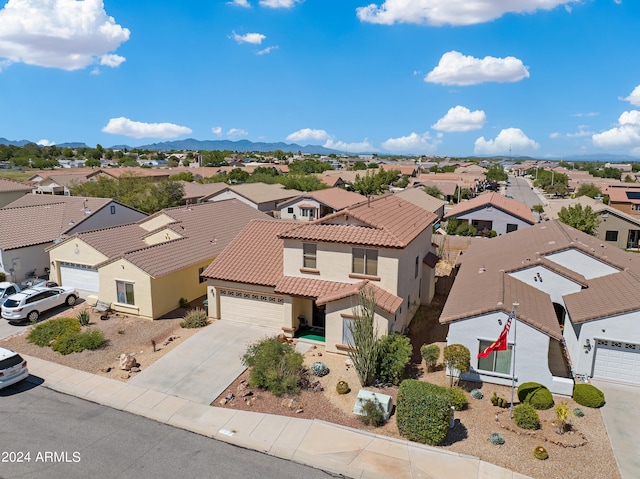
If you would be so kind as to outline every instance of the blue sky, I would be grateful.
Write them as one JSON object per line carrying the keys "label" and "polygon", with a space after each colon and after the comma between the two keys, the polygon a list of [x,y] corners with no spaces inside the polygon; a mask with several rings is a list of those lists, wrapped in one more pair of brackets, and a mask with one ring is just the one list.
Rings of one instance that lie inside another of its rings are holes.
{"label": "blue sky", "polygon": [[529,155],[541,158],[586,154],[613,153],[640,156],[640,2],[636,0],[375,0],[206,0],[194,1],[136,0],[0,0],[0,137],[16,140],[26,139],[44,144],[78,141],[107,147],[118,144],[134,146],[175,139],[224,139],[323,145],[348,153],[471,155]]}

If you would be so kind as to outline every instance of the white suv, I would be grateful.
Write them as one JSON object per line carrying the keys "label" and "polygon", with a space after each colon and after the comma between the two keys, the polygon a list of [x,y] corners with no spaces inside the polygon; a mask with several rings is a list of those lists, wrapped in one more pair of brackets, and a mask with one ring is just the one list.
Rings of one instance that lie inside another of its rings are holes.
{"label": "white suv", "polygon": [[22,358],[19,354],[12,350],[0,347],[0,389],[11,385],[28,377],[29,373],[27,367],[27,361]]}
{"label": "white suv", "polygon": [[63,286],[55,287],[34,286],[17,293],[9,297],[2,302],[1,313],[2,317],[9,320],[19,320],[26,319],[32,322],[37,321],[41,313],[48,310],[65,304],[72,307],[76,302],[79,296],[78,291],[72,288]]}

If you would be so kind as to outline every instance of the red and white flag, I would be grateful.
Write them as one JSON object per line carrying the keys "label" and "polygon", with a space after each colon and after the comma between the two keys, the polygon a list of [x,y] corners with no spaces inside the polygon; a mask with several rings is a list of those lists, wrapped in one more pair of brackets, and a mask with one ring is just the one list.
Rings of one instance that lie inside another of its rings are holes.
{"label": "red and white flag", "polygon": [[496,341],[494,342],[484,350],[478,354],[477,358],[486,358],[491,352],[496,351],[504,351],[508,349],[508,335],[513,315],[514,314],[510,314],[503,330]]}

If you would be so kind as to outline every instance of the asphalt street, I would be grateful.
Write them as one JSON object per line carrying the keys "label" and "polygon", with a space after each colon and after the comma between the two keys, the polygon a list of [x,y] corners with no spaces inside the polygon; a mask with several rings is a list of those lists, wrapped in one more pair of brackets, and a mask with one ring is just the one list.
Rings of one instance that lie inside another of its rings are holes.
{"label": "asphalt street", "polygon": [[323,471],[237,447],[144,418],[52,391],[42,386],[38,378],[32,376],[27,380],[0,391],[0,479],[19,478],[39,479],[134,478],[138,479],[187,478],[261,479],[284,478],[326,479],[329,475]]}

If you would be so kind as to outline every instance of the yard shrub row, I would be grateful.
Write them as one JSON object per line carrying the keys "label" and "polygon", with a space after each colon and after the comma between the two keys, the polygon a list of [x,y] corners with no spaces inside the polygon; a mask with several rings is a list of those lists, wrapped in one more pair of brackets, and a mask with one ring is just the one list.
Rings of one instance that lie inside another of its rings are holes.
{"label": "yard shrub row", "polygon": [[56,318],[37,325],[30,332],[27,337],[27,341],[42,347],[51,345],[52,349],[64,355],[74,352],[80,352],[86,349],[96,349],[102,346],[105,340],[103,332],[99,330],[92,330],[81,332],[81,326],[78,318],[65,318]]}
{"label": "yard shrub row", "polygon": [[446,438],[450,417],[451,396],[448,389],[429,383],[412,379],[407,379],[400,384],[396,400],[396,422],[401,435],[409,440],[432,445],[438,445]]}

